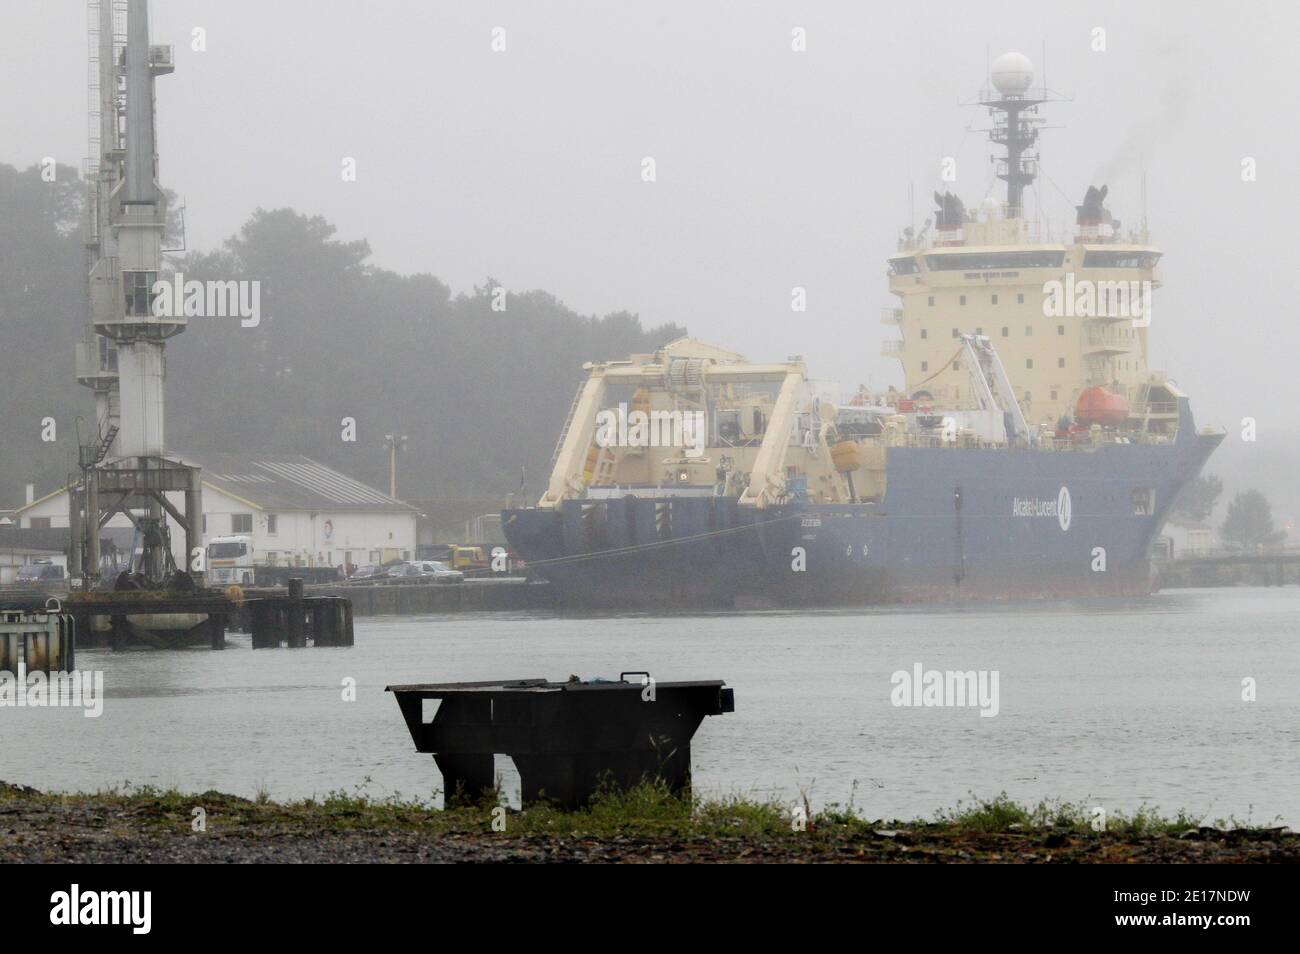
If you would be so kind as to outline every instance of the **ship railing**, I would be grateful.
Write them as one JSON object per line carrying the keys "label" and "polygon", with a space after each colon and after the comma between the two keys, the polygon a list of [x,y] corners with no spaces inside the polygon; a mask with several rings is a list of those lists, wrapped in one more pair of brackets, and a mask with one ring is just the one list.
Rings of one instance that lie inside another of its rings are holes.
{"label": "ship railing", "polygon": [[[1056,438],[1051,433],[1041,434],[1034,447],[1038,450],[1056,452],[1088,452],[1106,444],[1116,443],[1129,444],[1166,444],[1172,441],[1172,435],[1105,431],[1100,434],[1082,435],[1078,438]],[[925,435],[912,433],[894,433],[866,439],[868,443],[881,444],[887,448],[977,449],[1004,449],[1023,448],[1023,444],[1018,445],[1005,442],[988,441],[973,437],[959,437],[955,440],[947,440],[940,436]]]}

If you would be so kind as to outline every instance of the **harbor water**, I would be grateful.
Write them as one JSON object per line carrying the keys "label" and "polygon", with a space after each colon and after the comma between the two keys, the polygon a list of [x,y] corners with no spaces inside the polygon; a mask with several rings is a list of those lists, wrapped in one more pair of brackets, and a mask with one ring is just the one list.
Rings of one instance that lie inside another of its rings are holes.
{"label": "harbor water", "polygon": [[[77,709],[0,708],[0,780],[51,790],[78,791],[144,785],[285,799],[343,792],[430,798],[441,781],[430,757],[416,754],[387,684],[517,678],[617,677],[622,670],[649,670],[657,680],[722,678],[735,689],[736,712],[704,720],[693,745],[695,784],[703,793],[853,805],[869,818],[913,818],[1004,791],[1018,801],[1063,800],[1129,813],[1145,805],[1209,820],[1229,819],[1300,826],[1300,589],[1173,590],[1140,600],[895,608],[853,612],[579,617],[480,614],[357,618],[354,648],[252,650],[248,636],[230,635],[227,651],[78,651],[78,667],[104,671],[104,713],[88,719]],[[895,674],[916,668],[997,673],[996,715],[982,715],[979,705],[900,706]],[[508,763],[498,760],[508,792],[516,780]]]}

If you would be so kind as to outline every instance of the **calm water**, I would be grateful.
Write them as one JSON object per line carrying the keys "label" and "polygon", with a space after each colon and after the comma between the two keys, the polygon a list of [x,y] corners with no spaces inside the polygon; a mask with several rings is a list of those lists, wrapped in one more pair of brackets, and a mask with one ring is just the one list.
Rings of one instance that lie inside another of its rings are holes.
{"label": "calm water", "polygon": [[[737,712],[704,720],[693,747],[696,784],[707,792],[796,797],[804,791],[814,804],[852,801],[873,817],[929,815],[962,799],[1005,792],[1022,801],[1062,798],[1131,811],[1141,805],[1300,826],[1300,589],[1173,591],[1144,600],[836,613],[567,619],[489,615],[358,619],[352,649],[251,650],[248,637],[234,636],[226,652],[78,652],[79,667],[105,671],[106,701],[102,718],[86,719],[77,711],[0,709],[0,779],[56,790],[89,790],[127,783],[288,797],[362,788],[368,794],[428,795],[441,783],[431,758],[416,754],[386,683],[616,674],[646,668],[659,679],[723,678],[736,690]],[[983,719],[975,708],[897,708],[890,703],[891,674],[920,662],[926,669],[999,670],[1000,713]],[[1258,701],[1241,701],[1242,678],[1257,680]],[[341,702],[341,680],[356,679],[358,700]]]}

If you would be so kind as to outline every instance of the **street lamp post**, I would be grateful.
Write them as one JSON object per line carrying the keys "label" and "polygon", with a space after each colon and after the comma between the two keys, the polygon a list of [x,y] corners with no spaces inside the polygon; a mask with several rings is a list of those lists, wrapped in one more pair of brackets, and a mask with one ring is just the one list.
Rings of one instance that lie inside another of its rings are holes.
{"label": "street lamp post", "polygon": [[390,497],[397,498],[396,479],[396,459],[399,451],[406,451],[408,436],[404,434],[389,433],[384,436],[384,446],[389,450],[390,460]]}

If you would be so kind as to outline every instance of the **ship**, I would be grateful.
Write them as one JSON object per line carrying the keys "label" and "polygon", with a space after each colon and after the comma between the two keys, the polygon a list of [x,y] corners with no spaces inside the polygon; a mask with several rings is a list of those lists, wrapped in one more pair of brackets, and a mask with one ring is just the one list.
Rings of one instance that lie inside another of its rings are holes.
{"label": "ship", "polygon": [[1011,52],[992,63],[989,88],[976,100],[993,117],[988,137],[1006,150],[994,167],[1006,190],[969,211],[953,191],[935,192],[935,213],[922,229],[904,229],[888,265],[889,290],[899,300],[881,318],[900,333],[882,351],[901,363],[904,387],[825,395],[799,356],[765,364],[693,338],[678,339],[649,354],[589,363],[558,439],[547,489],[535,505],[503,510],[502,529],[514,553],[553,588],[562,607],[625,610],[859,606],[887,603],[1146,595],[1153,590],[1151,550],[1174,501],[1223,439],[1223,433],[1196,427],[1188,397],[1168,375],[1147,367],[1147,348],[1161,255],[1143,224],[1128,229],[1110,214],[1106,185],[1089,186],[1066,233],[1053,237],[1023,210],[1024,191],[1039,174],[1035,145],[1050,92],[1033,88],[1033,64]]}

